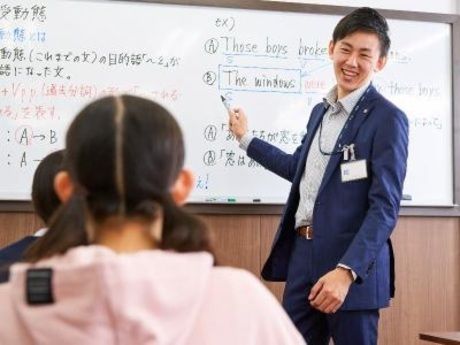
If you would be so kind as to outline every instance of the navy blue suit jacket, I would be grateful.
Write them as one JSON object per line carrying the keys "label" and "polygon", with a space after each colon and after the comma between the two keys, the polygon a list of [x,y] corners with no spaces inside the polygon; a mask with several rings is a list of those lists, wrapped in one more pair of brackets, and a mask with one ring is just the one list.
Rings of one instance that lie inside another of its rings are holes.
{"label": "navy blue suit jacket", "polygon": [[31,236],[27,236],[22,239],[9,245],[9,246],[0,249],[0,283],[8,282],[9,278],[9,266],[23,259],[23,255],[25,251],[32,243],[36,241],[39,237]]}
{"label": "navy blue suit jacket", "polygon": [[[405,175],[408,150],[408,122],[404,113],[378,93],[371,84],[352,112],[353,116],[349,126],[343,129],[341,140],[336,145],[335,152],[345,145],[354,143],[357,159],[367,159],[368,178],[342,183],[340,165],[343,160],[343,154],[332,155],[328,164],[316,200],[313,212],[314,238],[312,242],[315,272],[315,276],[310,278],[315,281],[341,263],[351,267],[358,276],[357,280],[351,287],[341,310],[357,310],[381,308],[388,305],[394,290],[394,277],[393,254],[389,238],[397,220]],[[268,169],[293,183],[273,245],[270,255],[262,270],[262,278],[272,281],[286,281],[290,257],[295,237],[295,216],[299,201],[299,184],[305,167],[307,155],[316,131],[326,111],[325,106],[321,103],[313,108],[302,143],[293,154],[288,154],[268,143],[256,138],[252,140],[246,154]]]}

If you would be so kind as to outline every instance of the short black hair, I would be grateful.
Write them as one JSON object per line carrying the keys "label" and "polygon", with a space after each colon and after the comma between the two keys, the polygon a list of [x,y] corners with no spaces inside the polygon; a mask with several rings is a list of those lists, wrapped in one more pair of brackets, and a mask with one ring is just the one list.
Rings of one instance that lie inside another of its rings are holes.
{"label": "short black hair", "polygon": [[58,172],[62,170],[62,166],[64,158],[64,150],[60,150],[51,153],[41,160],[34,174],[32,185],[32,202],[35,211],[38,215],[47,225],[53,213],[57,210],[61,203],[54,189],[54,178]]}
{"label": "short black hair", "polygon": [[380,44],[380,57],[386,57],[390,47],[391,41],[388,34],[389,28],[386,20],[380,13],[373,9],[368,7],[363,7],[355,10],[342,18],[336,26],[333,33],[333,41],[334,43],[356,32],[361,31],[377,34]]}

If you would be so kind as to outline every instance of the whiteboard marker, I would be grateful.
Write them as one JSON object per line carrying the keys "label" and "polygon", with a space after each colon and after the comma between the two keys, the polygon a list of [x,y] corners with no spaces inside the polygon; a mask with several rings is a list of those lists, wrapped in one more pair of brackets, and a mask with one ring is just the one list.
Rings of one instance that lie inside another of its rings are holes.
{"label": "whiteboard marker", "polygon": [[221,100],[223,104],[227,110],[228,111],[230,111],[231,110],[229,105],[226,100],[225,97],[224,98],[221,94],[220,98],[221,96]]}
{"label": "whiteboard marker", "polygon": [[[230,106],[227,101],[225,97],[221,95],[221,100],[223,104],[229,113],[230,112],[232,111]],[[238,112],[236,111],[234,111],[236,118],[238,119],[239,115],[238,117]]]}

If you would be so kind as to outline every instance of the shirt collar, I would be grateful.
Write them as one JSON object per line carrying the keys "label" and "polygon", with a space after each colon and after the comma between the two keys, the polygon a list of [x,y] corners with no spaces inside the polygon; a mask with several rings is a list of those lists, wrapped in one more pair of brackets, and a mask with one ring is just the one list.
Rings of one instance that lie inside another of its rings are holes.
{"label": "shirt collar", "polygon": [[41,237],[47,232],[48,228],[43,228],[39,229],[39,230],[35,232],[33,236],[37,237]]}
{"label": "shirt collar", "polygon": [[331,106],[333,113],[337,112],[338,108],[339,107],[345,110],[349,115],[353,109],[370,84],[370,81],[365,84],[352,92],[337,102],[337,85],[334,86],[326,95],[323,99],[324,106],[327,107]]}

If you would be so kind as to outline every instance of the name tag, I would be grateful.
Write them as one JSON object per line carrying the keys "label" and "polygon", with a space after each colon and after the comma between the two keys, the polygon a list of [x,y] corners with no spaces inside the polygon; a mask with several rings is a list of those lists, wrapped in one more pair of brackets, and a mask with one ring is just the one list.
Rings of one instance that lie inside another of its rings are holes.
{"label": "name tag", "polygon": [[367,168],[366,159],[361,160],[355,160],[344,163],[341,164],[341,176],[342,182],[347,182],[362,179],[368,178],[367,172]]}

